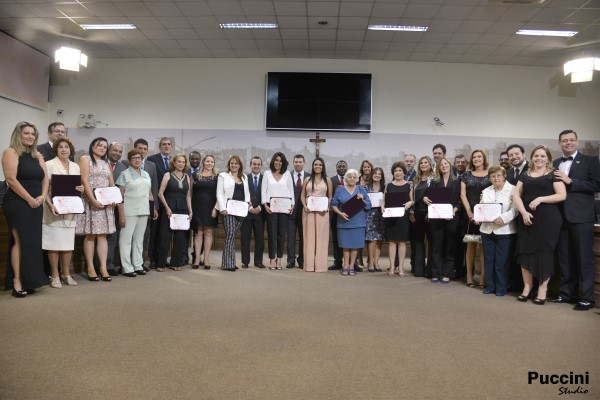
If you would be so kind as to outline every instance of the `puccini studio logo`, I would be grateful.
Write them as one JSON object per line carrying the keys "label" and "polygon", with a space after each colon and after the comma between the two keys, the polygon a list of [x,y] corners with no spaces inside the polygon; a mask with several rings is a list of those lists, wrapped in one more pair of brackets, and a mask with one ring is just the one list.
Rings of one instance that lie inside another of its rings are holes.
{"label": "puccini studio logo", "polygon": [[561,385],[559,388],[559,395],[588,394],[588,389],[585,388],[585,385],[589,385],[589,371],[582,374],[575,374],[572,370],[567,374],[542,374],[531,370],[528,374],[528,384],[533,384],[537,383],[543,385]]}

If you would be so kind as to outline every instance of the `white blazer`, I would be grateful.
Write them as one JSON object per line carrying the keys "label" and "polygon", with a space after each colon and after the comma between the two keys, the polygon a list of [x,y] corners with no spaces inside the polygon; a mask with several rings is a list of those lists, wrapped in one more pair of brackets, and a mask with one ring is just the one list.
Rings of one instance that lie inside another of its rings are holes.
{"label": "white blazer", "polygon": [[[227,206],[227,200],[232,198],[234,192],[235,186],[235,179],[230,172],[223,172],[218,175],[217,188],[217,203],[216,207],[219,212],[226,210]],[[244,189],[244,201],[250,203],[250,195],[248,185],[247,176],[244,174],[242,178],[242,181]]]}
{"label": "white blazer", "polygon": [[516,233],[516,223],[515,219],[518,214],[516,207],[512,201],[512,196],[515,186],[506,181],[503,187],[500,191],[497,196],[493,185],[488,187],[482,191],[482,197],[480,203],[502,203],[502,212],[501,217],[505,225],[499,226],[492,222],[485,222],[480,225],[480,232],[487,234],[491,234],[492,232],[497,235],[504,235]]}

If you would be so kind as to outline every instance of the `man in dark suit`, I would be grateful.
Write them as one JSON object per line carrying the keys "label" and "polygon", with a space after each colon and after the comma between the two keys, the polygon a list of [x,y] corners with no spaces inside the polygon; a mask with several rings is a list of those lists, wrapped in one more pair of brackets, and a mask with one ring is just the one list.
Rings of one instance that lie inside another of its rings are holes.
{"label": "man in dark suit", "polygon": [[[120,161],[123,151],[123,145],[113,141],[109,146],[108,155],[109,166],[113,175],[113,180],[115,183],[121,173],[128,168],[124,163]],[[119,238],[120,229],[118,215],[115,208],[115,214],[114,212],[116,230],[115,232],[107,236],[108,251],[107,254],[107,268],[108,272],[111,276],[115,276],[119,274],[119,267],[114,266],[114,254]]]}
{"label": "man in dark suit", "polygon": [[[170,138],[166,137],[161,137],[159,144],[160,152],[148,157],[147,160],[152,162],[156,165],[157,179],[157,183],[159,188],[165,174],[170,170],[169,164],[171,159],[172,143]],[[151,222],[150,229],[150,233],[148,249],[148,254],[150,261],[150,268],[155,270],[158,253],[158,241],[159,223],[160,219],[156,219]],[[158,198],[159,197],[154,197],[155,206],[159,213],[162,211],[162,206]]]}
{"label": "man in dark suit", "polygon": [[190,167],[188,171],[187,172],[191,177],[201,171],[201,155],[199,151],[194,150],[189,153],[189,161]]}
{"label": "man in dark suit", "polygon": [[[458,209],[458,218],[460,222],[460,234],[456,235],[454,269],[454,278],[459,279],[466,276],[465,254],[466,250],[466,243],[463,242],[462,227],[468,225],[468,217],[461,202],[460,203]],[[464,154],[459,154],[454,157],[454,169],[456,173],[456,178],[459,178],[467,171],[468,161]]]}
{"label": "man in dark suit", "polygon": [[517,144],[513,144],[507,147],[507,151],[509,159],[511,166],[506,172],[506,180],[514,186],[518,181],[519,177],[522,173],[527,171],[529,166],[525,158],[524,152],[524,148]]}
{"label": "man in dark suit", "polygon": [[560,294],[557,298],[550,298],[549,302],[568,303],[576,303],[574,310],[588,310],[594,306],[594,290],[596,269],[593,251],[593,244],[595,213],[595,204],[594,197],[596,192],[600,192],[600,163],[598,157],[585,155],[577,151],[578,143],[577,133],[569,129],[559,133],[559,144],[564,156],[553,161],[553,166],[558,170],[554,172],[556,177],[566,184],[567,192],[567,199],[559,205],[563,217],[561,233],[558,245],[558,254],[561,273]]}
{"label": "man in dark suit", "polygon": [[[295,204],[291,214],[290,214],[288,226],[288,249],[287,268],[294,268],[296,260],[300,268],[303,268],[303,242],[302,205],[300,198],[303,183],[306,178],[310,177],[310,173],[304,171],[305,159],[302,154],[296,154],[293,159],[293,167],[294,169],[292,173],[295,199]],[[296,259],[296,233],[297,233],[299,245],[299,253]]]}
{"label": "man in dark suit", "polygon": [[[41,144],[37,146],[37,151],[43,155],[44,161],[52,160],[55,156],[52,148],[53,144],[59,137],[66,136],[66,130],[64,124],[61,122],[52,122],[48,127],[48,142]],[[69,158],[73,161],[73,155]]]}
{"label": "man in dark suit", "polygon": [[[190,177],[192,185],[194,181],[194,176],[201,171],[201,156],[200,152],[196,150],[192,150],[188,156],[190,167],[186,172]],[[190,226],[190,230],[186,232],[186,241],[191,248],[191,257],[193,261],[195,259],[194,238],[197,227],[192,218]],[[184,255],[184,261],[187,262],[190,260],[185,258],[188,254]],[[203,252],[203,246],[201,246],[201,255]],[[190,244],[190,238],[192,239]]]}
{"label": "man in dark suit", "polygon": [[[330,225],[333,243],[334,263],[327,269],[334,270],[342,269],[342,263],[343,251],[339,246],[337,234],[337,215],[330,211]],[[343,160],[339,160],[336,164],[336,175],[331,178],[332,186],[332,194],[336,191],[340,185],[344,186],[344,176],[348,168],[347,162]]]}
{"label": "man in dark suit", "polygon": [[416,156],[413,154],[408,154],[404,156],[404,161],[407,171],[406,177],[405,180],[411,182],[414,177],[416,174],[415,166],[416,162]]}
{"label": "man in dark suit", "polygon": [[265,220],[263,211],[261,205],[261,188],[263,176],[261,172],[262,166],[262,159],[256,155],[250,162],[250,167],[251,171],[247,176],[251,202],[252,206],[244,220],[241,229],[241,248],[242,268],[248,268],[250,261],[250,239],[253,231],[255,244],[254,249],[254,266],[258,268],[266,268],[263,263],[264,245],[264,228]]}
{"label": "man in dark suit", "polygon": [[[145,139],[141,138],[134,141],[134,148],[138,150],[142,153],[142,163],[141,168],[149,174],[151,181],[151,190],[152,198],[150,201],[150,210],[151,214],[147,225],[144,237],[144,252],[149,254],[148,248],[148,244],[150,233],[151,222],[154,221],[158,218],[157,201],[158,203],[158,181],[157,177],[156,166],[153,162],[148,160],[146,157],[148,153],[148,143]],[[122,162],[129,168],[129,162],[125,160]],[[145,271],[148,272],[150,268],[144,267]]]}

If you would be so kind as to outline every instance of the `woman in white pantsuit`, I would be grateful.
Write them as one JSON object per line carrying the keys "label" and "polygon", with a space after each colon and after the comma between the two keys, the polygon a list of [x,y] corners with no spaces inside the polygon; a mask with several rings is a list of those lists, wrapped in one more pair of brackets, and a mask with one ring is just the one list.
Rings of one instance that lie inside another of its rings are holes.
{"label": "woman in white pantsuit", "polygon": [[152,200],[150,175],[141,169],[142,153],[136,149],[128,151],[129,168],[121,173],[115,184],[120,187],[124,202],[118,205],[119,221],[121,228],[119,242],[120,256],[123,275],[129,277],[146,274],[143,265],[143,241],[150,209],[149,205]]}

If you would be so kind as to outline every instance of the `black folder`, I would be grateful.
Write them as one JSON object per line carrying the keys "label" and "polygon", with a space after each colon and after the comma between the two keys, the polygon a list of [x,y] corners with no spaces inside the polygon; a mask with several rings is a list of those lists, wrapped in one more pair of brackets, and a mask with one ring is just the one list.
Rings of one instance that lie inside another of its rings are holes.
{"label": "black folder", "polygon": [[347,214],[350,219],[357,214],[365,208],[366,204],[363,199],[358,199],[357,195],[354,196],[342,204],[340,206],[341,211]]}
{"label": "black folder", "polygon": [[61,196],[59,197],[68,196],[74,196],[81,197],[81,192],[77,191],[75,187],[81,185],[81,175],[61,175],[51,174],[51,189],[52,197]]}
{"label": "black folder", "polygon": [[437,204],[452,204],[452,199],[453,191],[451,187],[429,187],[426,192],[426,196],[430,199],[432,203]]}

